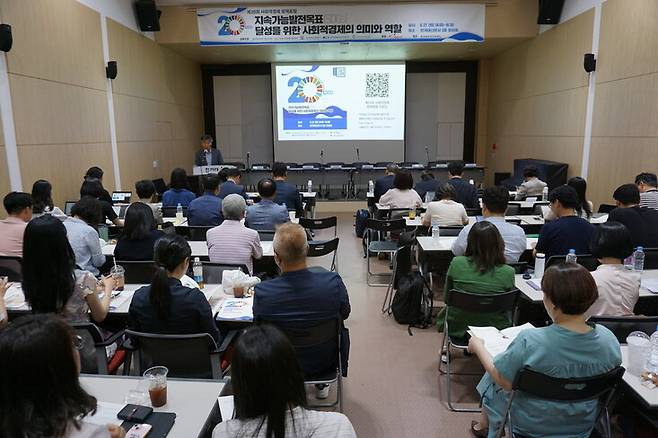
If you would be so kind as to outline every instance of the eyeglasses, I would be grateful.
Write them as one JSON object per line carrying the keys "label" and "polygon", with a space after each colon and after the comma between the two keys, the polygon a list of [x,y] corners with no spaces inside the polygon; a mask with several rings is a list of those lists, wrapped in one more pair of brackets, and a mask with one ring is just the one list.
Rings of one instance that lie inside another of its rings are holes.
{"label": "eyeglasses", "polygon": [[78,335],[74,335],[76,336],[73,336],[73,345],[75,348],[75,349],[79,351],[83,349],[85,345],[85,339]]}

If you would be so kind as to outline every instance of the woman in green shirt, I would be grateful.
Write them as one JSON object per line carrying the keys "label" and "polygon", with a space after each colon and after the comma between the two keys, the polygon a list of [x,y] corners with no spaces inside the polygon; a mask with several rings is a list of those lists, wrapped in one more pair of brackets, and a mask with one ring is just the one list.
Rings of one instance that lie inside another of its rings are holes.
{"label": "woman in green shirt", "polygon": [[[514,288],[514,269],[506,264],[504,253],[504,242],[496,226],[488,221],[484,221],[475,223],[468,234],[466,251],[464,256],[455,257],[452,261],[447,272],[444,293],[446,298],[452,289],[478,294],[489,294],[506,292]],[[448,319],[450,333],[452,337],[464,338],[468,325],[479,326],[493,326],[501,329],[512,325],[508,315],[501,313],[489,313],[469,312],[458,309],[450,309]],[[438,316],[437,323],[439,331],[443,331],[445,318],[445,307]]]}

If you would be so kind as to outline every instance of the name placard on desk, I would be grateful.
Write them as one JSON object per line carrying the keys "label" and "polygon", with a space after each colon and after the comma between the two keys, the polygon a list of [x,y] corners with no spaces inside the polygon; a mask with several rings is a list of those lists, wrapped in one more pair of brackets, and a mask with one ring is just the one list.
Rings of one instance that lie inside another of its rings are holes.
{"label": "name placard on desk", "polygon": [[222,169],[227,168],[234,168],[237,166],[229,165],[216,165],[212,166],[193,166],[193,175],[197,176],[200,175],[215,174],[219,173]]}

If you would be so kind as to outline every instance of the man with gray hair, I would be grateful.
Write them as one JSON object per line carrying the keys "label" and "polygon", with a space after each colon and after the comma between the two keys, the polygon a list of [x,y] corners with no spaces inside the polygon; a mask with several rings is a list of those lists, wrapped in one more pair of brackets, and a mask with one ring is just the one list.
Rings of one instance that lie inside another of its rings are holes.
{"label": "man with gray hair", "polygon": [[[279,226],[275,234],[273,244],[275,260],[281,271],[279,277],[259,283],[255,288],[253,307],[254,320],[286,323],[294,319],[295,324],[314,326],[319,322],[339,317],[343,320],[347,319],[351,310],[348,294],[344,283],[338,274],[321,268],[309,270],[306,261],[308,246],[306,232],[300,225],[288,222]],[[297,353],[305,378],[312,378],[329,372],[336,369],[337,352],[334,344],[330,342]],[[347,376],[347,362],[349,350],[349,331],[341,323],[341,354],[343,374]],[[321,385],[316,388],[316,397],[322,399],[327,397],[329,390],[328,386]]]}
{"label": "man with gray hair", "polygon": [[375,181],[374,194],[374,201],[376,204],[379,200],[386,192],[394,187],[394,183],[395,175],[399,170],[398,166],[394,163],[390,163],[386,166],[385,175]]}
{"label": "man with gray hair", "polygon": [[225,220],[218,226],[208,230],[206,238],[209,252],[209,258],[211,262],[233,264],[245,264],[250,271],[253,275],[253,259],[260,259],[262,255],[262,249],[259,236],[257,231],[247,228],[241,222],[245,215],[246,203],[243,197],[237,194],[230,194],[223,199],[222,206],[222,212]]}

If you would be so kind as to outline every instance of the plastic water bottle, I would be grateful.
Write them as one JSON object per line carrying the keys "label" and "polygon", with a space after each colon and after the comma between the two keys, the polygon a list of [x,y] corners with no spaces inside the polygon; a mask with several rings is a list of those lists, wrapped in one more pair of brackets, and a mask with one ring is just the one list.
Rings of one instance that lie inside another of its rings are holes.
{"label": "plastic water bottle", "polygon": [[433,225],[432,228],[432,238],[435,239],[439,239],[440,235],[440,229],[439,225]]}
{"label": "plastic water bottle", "polygon": [[308,180],[307,187],[307,192],[310,193],[312,192],[312,180]]}
{"label": "plastic water bottle", "polygon": [[545,186],[542,191],[542,201],[547,201],[548,199],[548,195],[549,191],[548,186]]}
{"label": "plastic water bottle", "polygon": [[469,182],[470,185],[475,185],[474,182],[474,180],[472,179],[470,179]]}
{"label": "plastic water bottle", "polygon": [[651,373],[658,373],[658,326],[656,331],[650,336],[651,350],[649,357],[649,359],[646,364],[646,370]]}
{"label": "plastic water bottle", "polygon": [[182,207],[180,203],[177,204],[176,213],[176,221],[181,222],[183,221],[183,211]]}
{"label": "plastic water bottle", "polygon": [[638,246],[636,250],[633,254],[632,256],[633,264],[633,270],[635,271],[642,272],[644,267],[645,253],[643,252],[643,248],[642,246]]}
{"label": "plastic water bottle", "polygon": [[571,249],[570,248],[569,253],[566,257],[566,262],[569,263],[577,263],[577,258],[576,254],[575,249]]}
{"label": "plastic water bottle", "polygon": [[193,276],[194,280],[199,286],[201,289],[203,286],[203,269],[202,264],[199,257],[195,257],[193,265]]}
{"label": "plastic water bottle", "polygon": [[374,184],[372,180],[369,180],[368,185],[368,193],[374,193]]}
{"label": "plastic water bottle", "polygon": [[625,269],[629,270],[633,270],[633,255],[632,253],[629,257],[625,258],[623,262],[624,266]]}
{"label": "plastic water bottle", "polygon": [[534,277],[537,279],[541,279],[543,277],[545,268],[545,254],[543,253],[536,253],[534,273]]}

